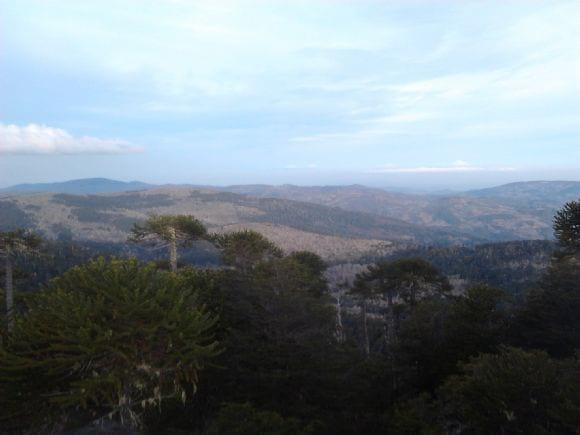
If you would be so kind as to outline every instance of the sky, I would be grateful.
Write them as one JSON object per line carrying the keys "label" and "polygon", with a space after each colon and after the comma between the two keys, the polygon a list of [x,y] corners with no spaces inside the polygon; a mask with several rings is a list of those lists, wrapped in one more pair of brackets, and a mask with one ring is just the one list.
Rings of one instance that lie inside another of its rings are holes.
{"label": "sky", "polygon": [[45,182],[90,177],[103,177],[159,183],[227,184],[352,184],[419,189],[464,189],[532,179],[580,179],[580,1],[480,1],[294,0],[290,1],[170,0],[0,0],[0,187],[25,182]]}

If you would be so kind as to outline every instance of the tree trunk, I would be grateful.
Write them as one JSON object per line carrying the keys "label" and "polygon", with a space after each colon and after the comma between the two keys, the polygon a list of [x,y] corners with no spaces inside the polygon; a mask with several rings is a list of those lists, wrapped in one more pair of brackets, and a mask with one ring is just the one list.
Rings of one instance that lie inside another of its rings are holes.
{"label": "tree trunk", "polygon": [[340,294],[337,294],[336,299],[336,334],[337,342],[339,343],[343,343],[344,341],[344,331],[342,319],[342,315],[341,296]]}
{"label": "tree trunk", "polygon": [[13,267],[10,249],[7,247],[5,251],[5,281],[6,303],[6,311],[7,327],[9,332],[13,331],[14,323],[13,311],[14,299],[13,276]]}
{"label": "tree trunk", "polygon": [[394,305],[394,295],[391,289],[387,294],[387,310],[385,315],[384,328],[384,334],[387,359],[390,363],[391,377],[391,388],[394,392],[397,388],[398,382],[397,375],[395,371],[395,362],[393,348],[397,339],[397,334]]}
{"label": "tree trunk", "polygon": [[396,338],[395,323],[394,307],[393,300],[393,296],[392,292],[388,292],[387,297],[387,310],[385,314],[384,327],[384,337],[388,352],[394,343]]}
{"label": "tree trunk", "polygon": [[370,354],[370,346],[368,330],[367,317],[367,301],[363,300],[361,311],[363,324],[364,344],[364,350],[366,358],[369,358]]}
{"label": "tree trunk", "polygon": [[177,272],[177,263],[178,259],[177,248],[177,239],[176,232],[174,228],[170,228],[171,238],[169,246],[170,254],[170,264],[172,272]]}

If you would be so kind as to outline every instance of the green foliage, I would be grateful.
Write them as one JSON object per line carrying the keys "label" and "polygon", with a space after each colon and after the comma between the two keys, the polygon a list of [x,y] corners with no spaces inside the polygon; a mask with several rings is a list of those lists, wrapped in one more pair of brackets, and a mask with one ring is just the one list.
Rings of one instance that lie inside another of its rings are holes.
{"label": "green foliage", "polygon": [[229,403],[223,405],[220,409],[211,427],[206,433],[208,435],[221,435],[225,434],[232,435],[306,435],[314,433],[312,427],[304,427],[297,418],[285,418],[276,412],[260,410],[248,403]]}
{"label": "green foliage", "polygon": [[375,265],[370,266],[368,272],[363,274],[360,278],[369,282],[376,293],[392,297],[399,296],[404,302],[412,305],[416,303],[418,299],[422,298],[446,293],[450,290],[450,286],[446,278],[435,268],[430,264],[424,260],[418,259],[406,259],[396,260],[392,262],[380,262]]}
{"label": "green foliage", "polygon": [[270,294],[275,294],[281,296],[286,296],[300,293],[320,298],[327,292],[327,283],[321,272],[315,269],[309,264],[293,256],[289,256],[283,258],[261,263],[256,266],[253,276],[253,284],[257,287]]}
{"label": "green foliage", "polygon": [[227,265],[235,267],[243,271],[247,271],[256,266],[258,263],[272,259],[282,257],[282,250],[261,234],[252,230],[244,230],[215,236],[216,243],[222,250],[222,262]]}
{"label": "green foliage", "polygon": [[158,271],[153,265],[142,265],[134,260],[113,260],[108,262],[100,258],[81,267],[76,267],[51,282],[47,289],[39,292],[30,301],[27,313],[17,317],[13,333],[5,338],[0,351],[0,417],[5,427],[30,429],[74,427],[106,416],[121,420],[126,424],[138,425],[141,410],[158,404],[164,399],[174,397],[186,399],[196,388],[200,372],[217,353],[217,345],[211,335],[216,320],[199,305],[195,288],[186,286],[173,274]]}
{"label": "green foliage", "polygon": [[507,296],[502,290],[483,285],[479,285],[468,289],[465,294],[457,298],[451,306],[445,332],[450,347],[448,351],[457,357],[458,361],[481,352],[488,352],[494,350],[496,346],[504,341],[508,331],[510,314]]}
{"label": "green foliage", "polygon": [[580,368],[577,361],[560,361],[551,359],[547,353],[539,351],[528,352],[517,348],[501,348],[500,354],[483,354],[470,360],[463,368],[463,374],[450,377],[442,388],[442,405],[448,422],[456,420],[463,433],[514,433],[529,434],[552,433],[576,433],[580,428],[580,405],[578,401],[577,378]]}
{"label": "green foliage", "polygon": [[458,363],[479,353],[494,351],[499,344],[503,342],[507,333],[509,313],[505,304],[505,295],[502,291],[486,286],[477,286],[467,290],[464,295],[449,300],[433,299],[420,301],[402,323],[396,352],[398,363],[411,385],[420,390],[433,391],[445,377],[456,372]]}
{"label": "green foliage", "polygon": [[580,254],[569,256],[556,257],[549,271],[539,285],[528,294],[525,303],[517,313],[516,320],[516,332],[519,344],[527,347],[547,350],[551,355],[559,357],[572,356],[580,346],[580,292]]}
{"label": "green foliage", "polygon": [[11,231],[0,232],[0,253],[4,254],[9,253],[16,255],[23,253],[31,252],[39,248],[42,243],[42,239],[38,234],[26,229],[19,228]]}
{"label": "green foliage", "polygon": [[555,254],[548,272],[536,288],[529,292],[524,305],[517,314],[516,325],[517,343],[527,347],[547,350],[551,355],[562,357],[574,355],[580,347],[580,289],[580,202],[569,202],[556,214],[554,227],[555,235],[559,242],[562,249]]}
{"label": "green foliage", "polygon": [[[326,266],[319,256],[305,251],[285,256],[262,235],[249,230],[214,238],[191,217],[161,216],[137,228],[136,239],[174,247],[199,238],[219,242],[227,267],[210,269],[183,267],[177,274],[162,271],[159,264],[142,265],[133,260],[94,261],[68,271],[40,291],[21,298],[13,335],[5,335],[0,350],[0,425],[3,431],[64,432],[110,415],[122,427],[140,424],[147,433],[245,434],[317,433],[322,435],[468,433],[578,433],[577,361],[551,359],[546,352],[503,347],[507,344],[546,350],[554,357],[572,356],[579,347],[580,254],[565,250],[555,256],[548,273],[522,306],[514,310],[513,300],[496,288],[477,284],[461,295],[450,295],[447,279],[426,261],[414,258],[378,263],[356,279],[354,289],[340,301],[344,340],[336,340],[337,311],[324,276]],[[56,260],[43,270],[27,265],[27,273],[46,276],[88,259],[95,251],[59,242],[50,246]],[[482,265],[510,261],[507,247],[497,259],[490,247],[467,252],[458,269],[468,264],[473,277]],[[144,247],[115,245],[107,253],[143,255]],[[353,304],[359,302],[364,309],[364,332]],[[450,268],[454,260],[448,250],[438,258]],[[513,252],[517,255],[535,246],[518,244]],[[360,355],[361,337],[365,337],[370,351]]]}
{"label": "green foliage", "polygon": [[175,241],[183,246],[189,246],[193,241],[205,238],[207,237],[207,231],[204,225],[197,219],[192,216],[186,215],[151,215],[142,225],[138,224],[134,224],[129,240],[136,243],[151,241],[171,242]]}
{"label": "green foliage", "polygon": [[289,255],[289,257],[295,259],[300,263],[306,266],[310,269],[313,274],[318,275],[322,275],[327,268],[327,265],[322,258],[318,255],[314,253],[307,251],[297,251]]}
{"label": "green foliage", "polygon": [[466,280],[473,285],[480,284],[485,284],[502,289],[511,295],[520,296],[540,279],[547,268],[556,247],[554,241],[544,240],[527,240],[488,244],[483,244],[472,247],[456,246],[444,248],[440,247],[422,247],[400,250],[389,256],[389,260],[418,257],[427,261],[447,276],[457,276]]}
{"label": "green foliage", "polygon": [[560,245],[567,251],[572,252],[576,252],[580,251],[580,200],[566,203],[556,214],[554,218],[554,234]]}
{"label": "green foliage", "polygon": [[417,396],[396,404],[388,415],[386,420],[391,433],[402,435],[430,435],[444,432],[437,422],[439,414],[439,411],[431,396],[426,393],[422,393]]}

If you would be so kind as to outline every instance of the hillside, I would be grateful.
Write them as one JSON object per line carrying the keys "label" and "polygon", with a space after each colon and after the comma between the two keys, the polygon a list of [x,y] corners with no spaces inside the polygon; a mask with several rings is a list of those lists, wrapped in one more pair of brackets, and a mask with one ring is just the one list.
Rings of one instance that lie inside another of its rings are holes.
{"label": "hillside", "polygon": [[580,198],[580,182],[574,181],[530,181],[526,182],[521,182],[511,183],[495,187],[477,190],[473,190],[466,193],[468,196],[478,198],[489,198],[504,199],[510,201],[514,201],[536,205],[548,205],[557,207],[567,201]]}
{"label": "hillside", "polygon": [[303,201],[360,212],[365,212],[398,219],[435,230],[450,229],[476,237],[494,241],[537,239],[550,239],[552,235],[552,218],[555,211],[565,202],[580,197],[580,182],[555,182],[535,182],[515,183],[493,188],[452,195],[415,195],[389,192],[379,189],[356,185],[344,186],[303,187],[290,185],[274,186],[262,185],[228,186],[224,190],[265,198],[271,197]]}
{"label": "hillside", "polygon": [[233,193],[185,188],[159,188],[138,192],[130,192],[102,195],[36,194],[10,196],[0,201],[1,227],[6,229],[24,225],[38,229],[48,237],[71,236],[75,239],[114,242],[124,240],[133,223],[143,219],[149,214],[191,214],[201,219],[211,231],[228,231],[245,227],[255,229],[267,235],[288,251],[306,249],[314,251],[333,261],[349,259],[367,255],[376,255],[391,249],[391,244],[438,244],[470,243],[478,240],[457,233],[427,229],[395,219],[304,202],[267,198],[254,198]]}

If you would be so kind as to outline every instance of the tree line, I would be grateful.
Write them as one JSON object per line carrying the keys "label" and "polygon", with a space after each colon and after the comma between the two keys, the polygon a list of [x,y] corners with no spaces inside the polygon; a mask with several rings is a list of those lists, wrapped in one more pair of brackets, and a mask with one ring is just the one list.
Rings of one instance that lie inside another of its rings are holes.
{"label": "tree line", "polygon": [[[571,201],[556,214],[553,227],[559,246],[546,273],[522,301],[501,290],[482,283],[456,295],[445,276],[427,261],[413,257],[379,262],[362,272],[344,292],[356,303],[344,307],[333,298],[324,275],[326,263],[310,251],[287,254],[256,231],[243,231],[227,234],[212,234],[193,216],[152,216],[143,224],[134,226],[128,241],[167,251],[167,261],[145,263],[129,257],[95,258],[64,272],[36,290],[14,298],[13,262],[21,255],[31,262],[43,255],[41,238],[25,230],[0,233],[0,253],[4,260],[4,300],[0,352],[0,433],[63,433],[89,428],[106,431],[138,430],[143,433],[238,434],[481,434],[576,433],[580,432],[578,390],[580,335],[580,203]],[[214,245],[221,255],[221,266],[212,268],[191,267],[180,262],[180,249],[202,239]]]}

